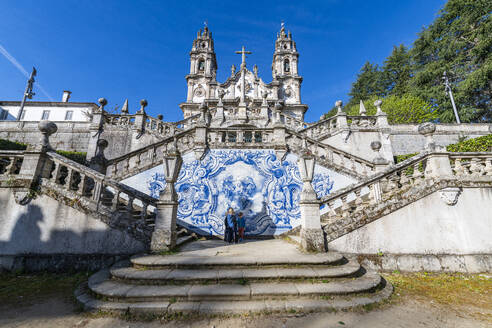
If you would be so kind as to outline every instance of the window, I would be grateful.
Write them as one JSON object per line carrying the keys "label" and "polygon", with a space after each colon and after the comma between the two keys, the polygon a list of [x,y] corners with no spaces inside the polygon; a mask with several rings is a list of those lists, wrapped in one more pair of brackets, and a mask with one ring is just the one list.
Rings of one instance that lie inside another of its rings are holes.
{"label": "window", "polygon": [[200,60],[198,66],[198,70],[200,71],[204,71],[205,69],[205,62],[202,60]]}
{"label": "window", "polygon": [[49,118],[50,110],[44,110],[42,114],[42,120],[48,120]]}
{"label": "window", "polygon": [[73,115],[73,111],[71,110],[67,110],[65,116],[65,120],[72,120]]}
{"label": "window", "polygon": [[284,72],[290,72],[290,63],[288,59],[287,58],[284,62]]}
{"label": "window", "polygon": [[6,120],[8,116],[8,112],[9,111],[5,110],[2,109],[0,113],[0,120]]}

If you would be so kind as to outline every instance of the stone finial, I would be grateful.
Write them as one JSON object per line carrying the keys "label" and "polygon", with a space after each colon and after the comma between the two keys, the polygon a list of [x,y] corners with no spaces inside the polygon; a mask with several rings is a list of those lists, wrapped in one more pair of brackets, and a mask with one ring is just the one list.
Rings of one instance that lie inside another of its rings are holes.
{"label": "stone finial", "polygon": [[419,125],[417,131],[426,138],[425,149],[425,150],[430,151],[432,151],[436,150],[436,145],[433,139],[433,134],[434,134],[436,130],[436,126],[435,124],[430,122],[426,122]]}
{"label": "stone finial", "polygon": [[236,66],[233,64],[231,67],[231,77],[234,77],[236,72]]}
{"label": "stone finial", "polygon": [[141,107],[139,111],[139,113],[143,113],[141,114],[145,113],[145,108],[148,104],[147,100],[146,99],[142,99],[141,101],[140,99],[140,103]]}
{"label": "stone finial", "polygon": [[338,100],[335,103],[336,108],[337,106],[337,114],[341,114],[342,112],[342,107],[343,103],[342,100]]}
{"label": "stone finial", "polygon": [[123,106],[121,110],[121,113],[126,115],[127,114],[129,113],[128,100],[129,99],[125,99],[124,105]]}
{"label": "stone finial", "polygon": [[382,145],[380,141],[374,141],[370,143],[370,146],[373,151],[377,152],[381,149]]}
{"label": "stone finial", "polygon": [[162,114],[158,114],[157,117],[158,120],[162,121],[163,119],[163,115]]}
{"label": "stone finial", "polygon": [[107,104],[107,100],[104,98],[99,98],[98,101],[99,105],[100,103],[99,110],[101,110],[102,111]]}
{"label": "stone finial", "polygon": [[374,105],[377,109],[376,115],[381,115],[386,114],[382,111],[381,107],[382,103],[382,100],[379,99],[374,102]]}
{"label": "stone finial", "polygon": [[257,80],[258,77],[258,66],[255,64],[253,68],[254,75]]}
{"label": "stone finial", "polygon": [[373,163],[377,165],[386,165],[389,163],[386,159],[381,156],[380,151],[382,145],[380,141],[376,140],[377,141],[372,141],[370,144],[371,149],[376,153],[376,157],[374,158]]}
{"label": "stone finial", "polygon": [[49,143],[49,137],[57,131],[57,126],[54,122],[47,120],[41,120],[38,125],[38,128],[42,134],[41,146],[41,150],[43,151],[52,150],[52,148]]}
{"label": "stone finial", "polygon": [[436,131],[436,126],[434,123],[430,122],[425,122],[427,123],[423,123],[418,126],[418,132],[422,135],[424,136],[431,135]]}
{"label": "stone finial", "polygon": [[366,116],[366,112],[367,112],[363,102],[364,101],[360,100],[359,110],[359,114],[362,116]]}

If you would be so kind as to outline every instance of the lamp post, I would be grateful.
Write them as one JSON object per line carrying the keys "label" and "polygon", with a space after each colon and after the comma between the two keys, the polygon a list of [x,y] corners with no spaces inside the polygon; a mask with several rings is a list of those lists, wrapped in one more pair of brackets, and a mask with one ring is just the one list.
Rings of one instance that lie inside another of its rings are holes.
{"label": "lamp post", "polygon": [[20,107],[17,118],[17,121],[21,120],[26,98],[32,99],[32,98],[35,94],[33,91],[33,85],[35,81],[34,77],[36,76],[37,72],[35,68],[34,66],[26,87]]}
{"label": "lamp post", "polygon": [[444,71],[442,79],[443,79],[445,87],[445,90],[449,95],[452,104],[455,117],[458,124],[462,124],[461,123],[457,110],[452,92],[451,86],[448,79],[446,71]]}

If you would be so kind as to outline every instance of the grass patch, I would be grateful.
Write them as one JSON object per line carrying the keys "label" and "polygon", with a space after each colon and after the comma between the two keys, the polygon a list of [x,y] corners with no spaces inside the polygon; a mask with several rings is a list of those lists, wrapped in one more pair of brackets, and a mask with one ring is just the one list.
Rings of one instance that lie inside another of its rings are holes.
{"label": "grass patch", "polygon": [[394,293],[397,298],[409,298],[436,303],[461,312],[464,309],[472,315],[492,321],[492,278],[490,275],[472,274],[461,274],[457,273],[453,274],[439,273],[418,273],[402,274],[398,272],[382,275],[396,288]]}
{"label": "grass patch", "polygon": [[62,295],[68,298],[73,298],[74,289],[81,283],[88,280],[89,273],[85,272],[84,273],[66,274],[43,273],[27,274],[5,273],[0,273],[0,304],[7,305],[17,305],[29,303],[48,297],[56,295]]}

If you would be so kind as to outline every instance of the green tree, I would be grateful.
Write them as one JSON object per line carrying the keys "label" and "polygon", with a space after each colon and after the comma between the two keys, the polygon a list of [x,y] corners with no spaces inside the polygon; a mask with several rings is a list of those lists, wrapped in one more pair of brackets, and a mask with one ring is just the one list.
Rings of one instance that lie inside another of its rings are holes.
{"label": "green tree", "polygon": [[492,120],[492,36],[492,2],[488,0],[449,0],[432,24],[428,27],[423,29],[410,52],[415,64],[414,76],[411,80],[410,87],[410,92],[428,101],[438,107],[439,120],[443,122],[455,122],[451,102],[444,89],[442,78],[443,72],[447,71],[451,77],[452,87],[461,120],[465,122],[484,122]]}
{"label": "green tree", "polygon": [[[384,98],[381,108],[388,116],[388,122],[391,124],[419,123],[437,120],[438,114],[429,103],[416,96],[407,94],[401,97],[393,95]],[[377,110],[373,103],[379,98],[376,96],[372,96],[369,100],[364,102],[365,107],[367,111],[366,115],[375,115]],[[348,115],[359,115],[359,105],[353,105],[345,109]]]}
{"label": "green tree", "polygon": [[402,44],[399,46],[394,46],[392,53],[388,56],[384,62],[383,71],[385,92],[392,95],[401,96],[405,94],[408,90],[408,83],[412,76],[411,57],[406,47]]}
{"label": "green tree", "polygon": [[357,79],[352,85],[351,90],[349,94],[351,98],[347,105],[347,106],[351,106],[355,104],[358,104],[360,100],[366,100],[375,95],[381,97],[385,95],[384,78],[383,72],[379,69],[378,65],[374,65],[369,62],[366,62],[361,69],[357,77]]}

